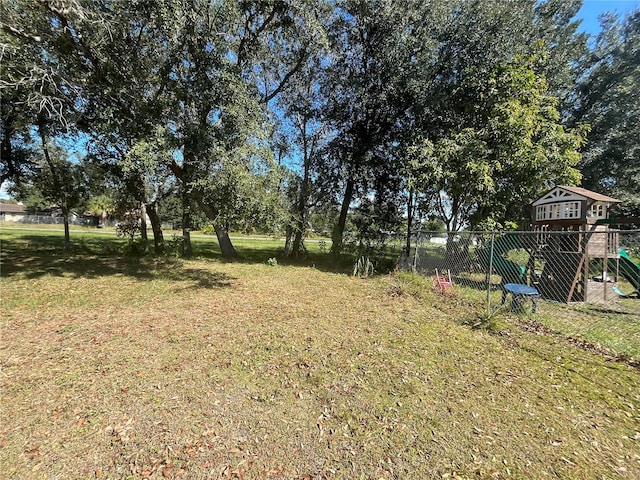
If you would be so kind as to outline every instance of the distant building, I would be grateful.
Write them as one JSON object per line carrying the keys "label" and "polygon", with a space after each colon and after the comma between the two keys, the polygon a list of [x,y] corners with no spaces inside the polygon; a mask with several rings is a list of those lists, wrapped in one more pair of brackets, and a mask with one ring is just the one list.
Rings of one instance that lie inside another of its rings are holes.
{"label": "distant building", "polygon": [[18,222],[22,221],[27,214],[27,210],[25,205],[19,204],[12,204],[0,203],[0,221],[13,221]]}

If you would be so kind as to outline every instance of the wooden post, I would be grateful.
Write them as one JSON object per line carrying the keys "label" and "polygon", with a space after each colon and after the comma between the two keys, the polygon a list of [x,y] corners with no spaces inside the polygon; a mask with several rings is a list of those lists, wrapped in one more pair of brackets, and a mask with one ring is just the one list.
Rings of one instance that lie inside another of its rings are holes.
{"label": "wooden post", "polygon": [[585,246],[585,253],[584,257],[585,261],[584,263],[583,278],[583,297],[582,301],[585,302],[588,300],[588,291],[589,281],[588,283],[589,273],[590,260],[589,253],[589,246],[588,242]]}
{"label": "wooden post", "polygon": [[605,302],[607,301],[608,281],[608,260],[609,238],[609,232],[608,227],[604,233],[605,238],[603,266],[603,279],[604,293],[603,298]]}
{"label": "wooden post", "polygon": [[[571,284],[571,288],[567,297],[567,303],[570,303],[576,290],[576,287],[580,281],[580,271],[585,263],[587,264],[587,270],[588,268],[589,258],[584,254],[582,254],[578,263],[578,268],[576,269],[576,273]],[[587,285],[586,278],[583,278],[582,286],[582,295],[584,299],[584,293],[587,289]]]}

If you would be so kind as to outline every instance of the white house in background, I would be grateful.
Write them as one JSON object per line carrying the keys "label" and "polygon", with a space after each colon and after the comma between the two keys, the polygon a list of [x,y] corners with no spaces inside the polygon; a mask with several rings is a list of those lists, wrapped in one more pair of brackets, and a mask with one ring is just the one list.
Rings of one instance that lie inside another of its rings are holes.
{"label": "white house in background", "polygon": [[26,206],[22,204],[14,204],[0,203],[0,221],[11,221],[18,222],[22,221],[27,214]]}

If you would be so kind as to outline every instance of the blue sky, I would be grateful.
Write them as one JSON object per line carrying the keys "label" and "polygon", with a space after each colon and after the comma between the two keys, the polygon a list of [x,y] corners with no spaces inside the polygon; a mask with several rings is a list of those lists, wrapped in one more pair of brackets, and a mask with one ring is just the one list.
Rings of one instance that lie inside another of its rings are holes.
{"label": "blue sky", "polygon": [[598,16],[602,13],[608,11],[614,11],[623,16],[631,11],[635,7],[640,9],[640,0],[584,0],[583,6],[576,17],[582,19],[582,23],[579,30],[585,32],[595,35],[599,32],[600,28],[598,20]]}

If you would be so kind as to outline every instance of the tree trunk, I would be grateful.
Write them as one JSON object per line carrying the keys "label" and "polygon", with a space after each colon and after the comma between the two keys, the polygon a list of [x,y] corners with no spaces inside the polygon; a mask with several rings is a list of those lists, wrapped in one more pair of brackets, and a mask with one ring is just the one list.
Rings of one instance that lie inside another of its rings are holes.
{"label": "tree trunk", "polygon": [[141,238],[143,245],[143,250],[145,253],[148,249],[148,240],[147,223],[146,219],[147,215],[146,203],[142,202],[140,204],[140,220],[141,224],[140,226],[141,234]]}
{"label": "tree trunk", "polygon": [[307,208],[310,186],[310,157],[311,153],[309,150],[308,138],[306,134],[306,128],[307,120],[300,121],[300,128],[303,138],[304,166],[303,179],[300,192],[297,211],[295,235],[292,248],[293,258],[299,258],[300,252],[304,250],[304,239],[306,231]]}
{"label": "tree trunk", "polygon": [[214,224],[214,227],[223,258],[233,258],[237,257],[237,253],[230,239],[227,229],[226,229],[218,224]]}
{"label": "tree trunk", "polygon": [[154,238],[154,252],[159,255],[164,254],[164,239],[160,221],[157,211],[155,201],[147,206],[147,213],[149,216]]}
{"label": "tree trunk", "polygon": [[289,238],[293,233],[293,241],[289,253],[293,258],[298,259],[302,250],[304,249],[304,238],[306,218],[304,210],[305,210],[304,204],[306,204],[306,199],[303,205],[302,198],[305,196],[301,194],[301,200],[299,203],[297,215],[294,217],[295,227],[288,227],[291,231],[291,233],[288,232]]}
{"label": "tree trunk", "polygon": [[[284,256],[286,257],[290,256],[291,252],[291,246],[293,233],[293,229],[291,225],[291,223],[289,223],[286,227],[286,235],[284,251]],[[294,221],[293,217],[290,221]]]}
{"label": "tree trunk", "polygon": [[412,189],[410,189],[408,198],[407,219],[407,230],[406,247],[405,245],[407,259],[409,258],[411,251],[411,240],[413,217],[413,202],[414,194]]}
{"label": "tree trunk", "polygon": [[217,211],[212,206],[205,203],[202,199],[198,198],[198,203],[207,217],[212,221],[221,252],[223,258],[237,258],[237,253],[231,241],[228,233],[228,229],[221,225],[218,219]]}
{"label": "tree trunk", "polygon": [[63,216],[64,228],[64,250],[68,252],[71,246],[70,238],[69,217],[69,208],[68,210],[66,199],[64,199],[62,203],[61,208]]}
{"label": "tree trunk", "polygon": [[292,250],[293,258],[298,259],[301,252],[305,250],[304,241],[304,227],[302,222],[298,222],[298,226],[297,226],[292,246]]}
{"label": "tree trunk", "polygon": [[339,256],[342,250],[343,242],[343,235],[346,224],[347,215],[354,192],[355,186],[353,179],[349,179],[347,182],[345,192],[337,225],[335,227],[332,233],[332,244],[331,251],[334,256]]}
{"label": "tree trunk", "polygon": [[2,132],[3,133],[2,138],[0,141],[0,157],[5,165],[0,176],[0,188],[4,183],[5,181],[11,179],[16,173],[11,141],[13,134],[13,124],[14,118],[11,116],[3,120],[4,122]]}
{"label": "tree trunk", "polygon": [[306,221],[307,217],[306,212],[306,206],[308,202],[308,185],[307,187],[308,179],[305,171],[305,178],[302,185],[297,215],[295,221],[295,231],[291,253],[294,259],[299,259],[301,252],[305,252],[304,240],[306,229]]}
{"label": "tree trunk", "polygon": [[38,129],[42,145],[43,152],[51,173],[55,190],[60,194],[60,206],[63,214],[64,230],[64,250],[69,251],[71,246],[70,239],[69,224],[68,215],[69,211],[66,192],[62,189],[62,184],[58,175],[58,171],[50,156],[46,140],[45,125],[45,121],[42,116],[38,116]]}
{"label": "tree trunk", "polygon": [[182,256],[186,258],[191,257],[193,253],[192,248],[190,235],[191,225],[191,211],[190,201],[189,197],[186,192],[186,187],[187,186],[183,185],[183,206],[182,229],[183,234],[182,235],[183,239],[182,246]]}
{"label": "tree trunk", "polygon": [[307,162],[306,161],[305,166],[304,176],[301,188],[300,197],[298,204],[298,210],[296,218],[296,223],[295,234],[292,249],[292,254],[295,259],[299,258],[300,252],[304,251],[304,237],[306,232],[307,206],[309,193],[309,178]]}
{"label": "tree trunk", "polygon": [[[203,198],[200,195],[194,194],[194,198],[207,217],[212,221],[223,258],[233,258],[237,257],[237,253],[229,237],[227,229],[219,225],[217,210],[213,207],[205,202]],[[170,165],[171,170],[175,174],[177,178],[183,182],[183,187],[185,184],[185,173],[184,169],[174,161]]]}

